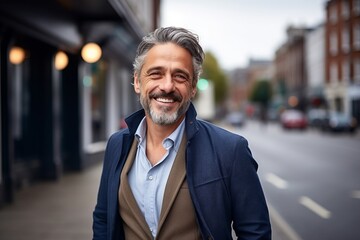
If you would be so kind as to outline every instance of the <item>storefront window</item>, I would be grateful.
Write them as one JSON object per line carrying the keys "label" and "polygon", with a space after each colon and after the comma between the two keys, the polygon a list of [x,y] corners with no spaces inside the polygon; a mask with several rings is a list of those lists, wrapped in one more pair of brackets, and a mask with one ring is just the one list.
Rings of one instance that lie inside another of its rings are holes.
{"label": "storefront window", "polygon": [[90,63],[83,63],[81,71],[83,75],[81,79],[82,83],[82,117],[83,141],[83,145],[85,149],[92,148],[92,144],[97,142],[106,141],[106,131],[105,127],[106,118],[105,109],[106,76],[107,70],[106,64],[103,60],[98,62],[89,64]]}
{"label": "storefront window", "polygon": [[[22,159],[27,155],[26,146],[26,134],[28,129],[29,115],[29,96],[28,75],[26,70],[29,66],[28,62],[21,60],[23,61],[15,62],[11,63],[9,69],[9,82],[11,85],[11,94],[12,108],[11,115],[13,130],[12,132],[15,146],[15,161]],[[10,57],[10,63],[12,60]]]}
{"label": "storefront window", "polygon": [[92,74],[91,97],[91,124],[92,138],[92,142],[104,141],[106,137],[105,134],[105,88],[106,71],[104,62],[100,62],[92,65],[92,70],[93,74]]}

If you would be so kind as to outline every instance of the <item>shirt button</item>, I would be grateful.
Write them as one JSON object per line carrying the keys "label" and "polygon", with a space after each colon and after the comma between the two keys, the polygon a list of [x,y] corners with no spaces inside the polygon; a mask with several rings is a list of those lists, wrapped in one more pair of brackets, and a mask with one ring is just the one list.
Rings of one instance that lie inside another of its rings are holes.
{"label": "shirt button", "polygon": [[153,176],[149,176],[148,178],[149,180],[153,180]]}

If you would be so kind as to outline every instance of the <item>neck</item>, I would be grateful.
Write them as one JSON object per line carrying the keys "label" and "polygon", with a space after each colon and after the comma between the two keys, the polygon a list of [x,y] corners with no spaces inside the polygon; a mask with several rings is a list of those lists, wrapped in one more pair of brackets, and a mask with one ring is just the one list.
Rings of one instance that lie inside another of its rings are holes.
{"label": "neck", "polygon": [[159,125],[152,122],[150,118],[146,117],[147,126],[146,141],[146,154],[148,159],[153,166],[158,163],[159,160],[163,157],[166,152],[166,150],[163,146],[162,144],[164,139],[170,135],[179,125],[184,118],[185,117],[182,117],[175,123],[171,125]]}
{"label": "neck", "polygon": [[154,145],[161,144],[163,140],[171,134],[180,124],[184,118],[184,116],[180,118],[173,124],[169,125],[162,125],[156,124],[149,118],[151,117],[146,117],[147,128],[146,139],[147,137],[147,142],[149,141],[153,143]]}

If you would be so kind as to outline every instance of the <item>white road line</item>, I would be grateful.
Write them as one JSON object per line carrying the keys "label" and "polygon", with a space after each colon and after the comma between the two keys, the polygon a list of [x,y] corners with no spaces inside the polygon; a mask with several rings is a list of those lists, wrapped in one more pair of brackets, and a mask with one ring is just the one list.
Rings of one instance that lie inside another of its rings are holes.
{"label": "white road line", "polygon": [[302,240],[301,238],[294,230],[276,210],[270,203],[268,203],[268,207],[271,221],[272,226],[275,227],[280,230],[280,234],[284,234],[285,235],[287,240]]}
{"label": "white road line", "polygon": [[268,182],[272,184],[276,187],[280,189],[286,189],[288,185],[286,181],[283,179],[272,173],[267,173],[265,177],[265,178]]}
{"label": "white road line", "polygon": [[327,219],[331,217],[331,212],[326,209],[319,204],[314,201],[308,197],[304,196],[303,196],[299,199],[299,203],[303,205],[321,217],[325,219]]}
{"label": "white road line", "polygon": [[352,191],[351,195],[353,198],[360,199],[360,190],[356,190]]}

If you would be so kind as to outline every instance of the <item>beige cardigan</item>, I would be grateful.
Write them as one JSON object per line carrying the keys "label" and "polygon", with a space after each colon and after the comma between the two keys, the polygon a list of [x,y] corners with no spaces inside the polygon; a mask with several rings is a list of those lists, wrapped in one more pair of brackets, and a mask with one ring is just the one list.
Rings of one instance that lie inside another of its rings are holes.
{"label": "beige cardigan", "polygon": [[[201,234],[197,222],[195,212],[190,195],[186,179],[185,157],[186,143],[185,133],[183,138],[169,176],[164,193],[163,205],[161,210],[156,240],[167,240],[171,239],[182,240],[196,240],[201,239]],[[123,170],[120,177],[119,200],[119,205],[120,215],[123,221],[125,235],[125,239],[134,240],[145,240],[153,238],[149,228],[145,219],[139,208],[129,185],[127,175],[132,165],[136,155],[137,141],[135,138],[131,148]]]}

